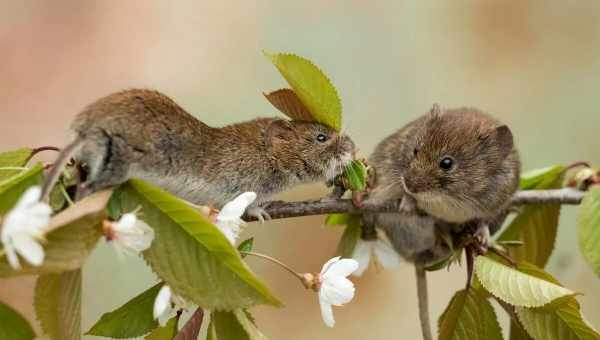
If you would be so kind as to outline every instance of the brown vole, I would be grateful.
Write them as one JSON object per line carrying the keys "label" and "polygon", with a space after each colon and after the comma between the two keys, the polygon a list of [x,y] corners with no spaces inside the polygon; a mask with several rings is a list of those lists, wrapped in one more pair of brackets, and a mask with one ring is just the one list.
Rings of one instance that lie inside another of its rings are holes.
{"label": "brown vole", "polygon": [[[396,251],[407,260],[415,263],[420,319],[424,340],[432,339],[430,327],[425,266],[448,257],[451,251],[447,242],[453,238],[453,232],[461,227],[468,229],[474,228],[485,243],[489,234],[488,226],[498,227],[505,215],[512,196],[518,188],[520,168],[518,153],[514,146],[512,133],[509,128],[490,116],[474,108],[449,109],[442,112],[436,104],[429,113],[410,123],[382,141],[376,148],[369,160],[376,173],[376,182],[365,204],[382,202],[390,200],[402,200],[400,213],[367,214],[363,215],[365,233],[373,235],[373,227],[382,228]],[[468,276],[467,285],[469,285],[472,271],[472,255],[467,247]]]}
{"label": "brown vole", "polygon": [[87,107],[79,114],[71,126],[76,136],[74,142],[66,147],[53,169],[45,186],[46,194],[53,185],[65,162],[72,155],[88,167],[88,176],[86,182],[82,184],[82,191],[87,193],[122,183],[131,178],[143,179],[195,204],[210,204],[220,207],[243,192],[252,191],[257,192],[257,200],[247,213],[262,219],[265,214],[259,205],[274,195],[297,184],[331,179],[342,171],[344,167],[352,158],[354,145],[349,137],[318,123],[271,118],[260,118],[219,128],[210,127],[188,113],[167,96],[152,90],[133,89],[112,94],[98,100]]}
{"label": "brown vole", "polygon": [[514,146],[512,133],[509,128],[492,117],[474,108],[449,109],[442,112],[436,104],[429,113],[415,120],[383,140],[376,148],[369,160],[376,172],[376,183],[366,203],[374,203],[401,198],[403,207],[415,206],[414,210],[399,214],[391,213],[365,216],[384,230],[400,254],[411,261],[428,262],[446,254],[442,249],[436,249],[436,232],[442,232],[454,224],[460,224],[475,220],[492,221],[508,207],[512,196],[518,188],[520,168],[518,153]]}

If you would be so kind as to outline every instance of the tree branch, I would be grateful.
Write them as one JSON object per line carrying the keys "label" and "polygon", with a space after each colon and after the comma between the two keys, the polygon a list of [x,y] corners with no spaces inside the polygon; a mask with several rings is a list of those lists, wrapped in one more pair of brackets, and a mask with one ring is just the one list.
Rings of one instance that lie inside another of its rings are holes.
{"label": "tree branch", "polygon": [[[350,199],[344,199],[324,198],[319,200],[291,202],[275,201],[268,203],[265,207],[266,212],[274,219],[288,218],[293,217],[339,213],[383,212],[395,212],[399,211],[399,202],[392,201],[381,205],[365,206],[361,208],[355,207]],[[516,206],[530,204],[555,204],[576,205],[580,203],[584,195],[584,192],[570,188],[563,189],[518,191],[512,199],[512,205]],[[256,221],[256,217],[245,216],[243,220],[250,221]]]}

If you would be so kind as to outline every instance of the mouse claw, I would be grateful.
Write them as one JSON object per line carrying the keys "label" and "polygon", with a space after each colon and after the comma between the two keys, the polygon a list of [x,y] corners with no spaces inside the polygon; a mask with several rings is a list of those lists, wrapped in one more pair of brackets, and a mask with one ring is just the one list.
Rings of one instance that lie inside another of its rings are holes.
{"label": "mouse claw", "polygon": [[406,195],[404,195],[400,201],[399,210],[402,213],[409,213],[413,212],[416,208],[416,202],[413,198]]}
{"label": "mouse claw", "polygon": [[252,217],[254,217],[262,224],[264,224],[266,220],[271,220],[271,217],[263,207],[257,207],[259,206],[255,207],[251,207],[247,209],[247,214]]}

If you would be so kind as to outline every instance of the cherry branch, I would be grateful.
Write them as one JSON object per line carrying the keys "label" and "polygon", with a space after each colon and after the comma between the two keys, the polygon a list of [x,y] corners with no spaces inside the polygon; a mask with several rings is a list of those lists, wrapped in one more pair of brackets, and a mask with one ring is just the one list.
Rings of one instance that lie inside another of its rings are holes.
{"label": "cherry branch", "polygon": [[[383,212],[395,212],[399,211],[399,202],[393,201],[378,205],[356,207],[350,199],[323,198],[319,200],[315,200],[292,202],[275,201],[268,203],[265,207],[266,212],[270,215],[272,219],[278,219],[305,216],[339,213]],[[563,189],[518,191],[512,199],[512,205],[516,206],[530,204],[552,204],[579,205],[584,195],[583,191],[570,188]],[[255,221],[256,217],[245,216],[243,220],[250,221]]]}

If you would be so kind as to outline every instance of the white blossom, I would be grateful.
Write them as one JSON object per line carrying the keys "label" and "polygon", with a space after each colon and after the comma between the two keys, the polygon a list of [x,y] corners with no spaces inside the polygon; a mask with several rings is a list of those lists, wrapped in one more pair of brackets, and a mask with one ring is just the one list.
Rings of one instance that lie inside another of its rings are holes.
{"label": "white blossom", "polygon": [[248,206],[254,202],[257,196],[255,192],[245,192],[236,197],[235,199],[225,204],[218,214],[215,221],[216,225],[230,242],[234,245],[241,231],[241,226],[245,225],[245,223],[241,218]]}
{"label": "white blossom", "polygon": [[359,239],[356,244],[352,257],[352,258],[358,262],[358,269],[352,274],[355,276],[361,276],[372,261],[385,268],[392,269],[400,268],[401,260],[399,256],[390,244],[381,239],[371,240],[365,240]]}
{"label": "white blossom", "polygon": [[318,293],[322,317],[325,323],[329,327],[333,327],[335,323],[332,309],[332,305],[341,306],[351,301],[354,295],[355,289],[353,284],[347,277],[358,268],[358,261],[351,259],[340,259],[340,257],[334,257],[327,262],[323,267],[318,277],[319,289]]}
{"label": "white blossom", "polygon": [[173,293],[171,289],[168,285],[163,285],[156,297],[154,302],[153,311],[153,318],[158,320],[158,321],[161,326],[165,326],[170,318],[179,310],[184,309],[188,306],[185,300],[179,296]]}
{"label": "white blossom", "polygon": [[44,251],[40,243],[43,239],[45,233],[44,228],[49,224],[52,211],[48,204],[40,202],[41,194],[41,188],[37,185],[26,190],[14,207],[4,217],[0,234],[0,240],[3,244],[4,252],[10,265],[15,269],[20,269],[21,267],[17,254],[21,255],[31,265],[38,266],[42,264],[44,259]]}
{"label": "white blossom", "polygon": [[154,230],[147,224],[138,218],[135,212],[124,213],[119,220],[115,222],[110,221],[106,221],[104,225],[104,231],[108,240],[111,241],[119,253],[126,252],[142,252],[150,247],[154,238]]}

